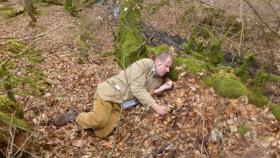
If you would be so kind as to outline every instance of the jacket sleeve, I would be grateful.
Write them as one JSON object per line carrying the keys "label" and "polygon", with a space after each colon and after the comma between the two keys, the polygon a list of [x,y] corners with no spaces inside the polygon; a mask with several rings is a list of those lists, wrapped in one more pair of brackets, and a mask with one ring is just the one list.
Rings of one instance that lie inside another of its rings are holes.
{"label": "jacket sleeve", "polygon": [[134,63],[131,68],[135,75],[135,77],[133,77],[130,88],[131,88],[132,95],[137,98],[137,99],[141,104],[149,107],[155,104],[156,104],[156,102],[148,91],[146,85],[148,72],[149,72],[151,68],[146,66],[143,62],[139,61],[139,62]]}

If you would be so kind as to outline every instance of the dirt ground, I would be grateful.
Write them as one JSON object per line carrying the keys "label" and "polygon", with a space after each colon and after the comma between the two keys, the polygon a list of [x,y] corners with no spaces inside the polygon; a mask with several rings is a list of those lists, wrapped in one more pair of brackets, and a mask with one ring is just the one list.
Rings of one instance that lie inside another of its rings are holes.
{"label": "dirt ground", "polygon": [[[248,103],[248,99],[243,97],[236,99],[227,99],[218,97],[212,88],[205,88],[199,79],[182,72],[178,81],[174,83],[173,89],[167,92],[162,96],[156,98],[157,101],[170,107],[170,111],[165,117],[160,117],[152,111],[139,106],[134,109],[123,112],[119,132],[112,135],[107,139],[102,140],[95,137],[91,130],[81,130],[76,124],[69,124],[59,128],[52,125],[50,121],[54,114],[64,111],[69,108],[75,107],[81,111],[91,110],[92,102],[97,84],[107,78],[117,73],[120,69],[110,54],[113,45],[113,33],[114,25],[108,16],[108,5],[94,5],[81,11],[80,18],[71,17],[68,13],[64,11],[63,6],[40,4],[36,8],[40,10],[40,15],[36,16],[38,21],[33,28],[28,25],[30,18],[25,14],[7,19],[0,15],[0,37],[15,37],[19,39],[35,36],[42,33],[46,33],[46,35],[34,41],[30,39],[25,40],[26,43],[33,42],[39,52],[43,55],[44,60],[41,66],[50,85],[46,90],[43,98],[26,97],[18,98],[25,106],[25,119],[31,122],[34,128],[34,136],[38,141],[39,145],[37,150],[31,151],[33,157],[106,157],[114,150],[112,157],[216,157],[219,153],[220,157],[275,157],[280,158],[280,125],[267,108],[258,108]],[[145,16],[150,14],[147,10],[143,11],[143,20],[147,21],[157,28],[166,31],[171,34],[178,34],[186,38],[189,32],[179,24],[179,16],[187,2],[180,6],[174,5],[162,7],[156,14]],[[79,38],[88,35],[87,31],[91,32],[90,38],[85,41],[89,43],[91,52],[87,55],[87,61],[79,64],[78,59],[81,55]],[[149,6],[152,1],[145,1],[144,5]],[[245,134],[241,131],[248,128]],[[16,4],[17,0],[10,3]],[[1,38],[0,43],[5,40]]]}

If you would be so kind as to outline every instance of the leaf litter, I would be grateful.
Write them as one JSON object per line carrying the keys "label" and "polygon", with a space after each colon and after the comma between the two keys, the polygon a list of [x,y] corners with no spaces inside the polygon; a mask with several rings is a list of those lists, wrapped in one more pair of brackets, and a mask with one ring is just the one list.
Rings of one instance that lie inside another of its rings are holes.
{"label": "leaf litter", "polygon": [[[273,157],[279,157],[280,147],[279,124],[267,108],[257,108],[249,103],[247,97],[241,97],[237,99],[227,99],[217,96],[212,88],[207,88],[200,82],[200,78],[181,72],[180,79],[174,83],[173,89],[155,98],[158,102],[169,107],[169,113],[165,116],[158,116],[153,111],[140,106],[122,113],[122,117],[118,133],[104,140],[95,137],[92,130],[82,130],[75,124],[71,124],[58,128],[49,123],[50,118],[55,114],[74,106],[81,111],[89,111],[92,105],[92,101],[97,84],[107,78],[117,73],[119,69],[113,58],[96,53],[91,53],[89,63],[79,64],[75,62],[73,52],[67,47],[78,47],[73,42],[69,32],[76,32],[80,31],[73,18],[66,14],[60,6],[49,6],[41,8],[43,14],[38,17],[38,26],[34,29],[22,28],[22,26],[27,26],[27,17],[21,14],[16,21],[0,24],[10,28],[0,35],[12,35],[21,38],[33,35],[44,30],[49,30],[60,22],[62,26],[57,32],[51,33],[42,41],[37,41],[36,48],[40,50],[44,58],[43,69],[50,87],[46,92],[43,100],[30,97],[23,97],[20,101],[26,105],[25,118],[32,121],[39,129],[38,138],[40,151],[34,151],[38,156],[49,157],[107,157],[112,150],[116,141],[113,157],[218,157]],[[112,34],[108,33],[107,27],[103,26],[97,33],[96,37],[108,39],[101,44],[97,43],[105,50],[112,49]],[[85,12],[96,24],[99,14],[91,10],[86,10]]]}

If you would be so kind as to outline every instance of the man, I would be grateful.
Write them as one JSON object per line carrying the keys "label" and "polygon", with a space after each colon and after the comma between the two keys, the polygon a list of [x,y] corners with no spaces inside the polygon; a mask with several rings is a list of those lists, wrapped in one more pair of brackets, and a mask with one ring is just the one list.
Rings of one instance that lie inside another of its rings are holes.
{"label": "man", "polygon": [[147,58],[141,59],[135,62],[130,66],[116,75],[97,85],[97,90],[94,97],[93,109],[89,112],[83,112],[79,114],[76,118],[76,122],[84,129],[93,129],[96,136],[100,138],[103,138],[109,135],[117,125],[119,123],[120,115],[121,108],[132,105],[136,104],[135,100],[139,101],[143,106],[151,107],[154,111],[160,115],[163,115],[167,113],[167,108],[164,106],[156,103],[152,96],[153,94],[157,94],[172,87],[172,81],[168,79],[162,84],[163,80],[163,76],[168,72],[172,64],[172,59],[171,55],[167,52],[163,52],[157,56],[152,60]]}

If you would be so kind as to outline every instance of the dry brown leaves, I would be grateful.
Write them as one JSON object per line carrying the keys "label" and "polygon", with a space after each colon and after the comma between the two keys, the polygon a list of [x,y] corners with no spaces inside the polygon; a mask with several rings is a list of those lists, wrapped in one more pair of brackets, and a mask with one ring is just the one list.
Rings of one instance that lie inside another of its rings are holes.
{"label": "dry brown leaves", "polygon": [[[48,122],[53,115],[72,106],[76,107],[81,111],[90,110],[95,89],[97,83],[117,73],[118,67],[111,57],[103,57],[97,54],[91,55],[89,63],[79,65],[74,61],[72,49],[76,49],[69,32],[76,33],[79,29],[72,18],[59,6],[42,7],[42,14],[38,19],[38,27],[34,29],[26,28],[22,29],[22,26],[27,26],[28,21],[25,15],[20,16],[16,22],[2,23],[0,28],[6,30],[2,35],[12,35],[17,34],[19,38],[33,35],[43,30],[49,30],[59,22],[64,26],[43,40],[37,43],[37,48],[41,50],[45,59],[43,66],[48,81],[51,86],[49,90],[45,92],[44,100],[28,97],[21,100],[27,105],[25,117],[34,123],[38,130],[37,137],[40,144],[38,151],[33,151],[36,155],[44,157],[107,157],[116,144],[113,157],[164,157],[168,158],[175,157],[215,157],[219,156],[224,157],[279,157],[280,147],[279,124],[272,115],[267,108],[260,109],[248,104],[246,96],[236,99],[226,99],[218,97],[211,88],[206,88],[200,83],[200,79],[184,75],[175,83],[173,89],[168,91],[162,96],[155,98],[158,102],[169,107],[169,113],[164,116],[158,116],[152,110],[148,110],[139,105],[134,109],[123,112],[121,123],[119,127],[119,133],[111,135],[108,139],[103,140],[96,138],[91,130],[82,131],[76,124],[69,124],[60,128],[55,127]],[[103,31],[104,35],[108,36],[108,28],[104,26],[104,29],[100,28],[98,40]],[[103,41],[103,49],[108,50],[111,45],[108,41]],[[98,19],[99,14],[95,13],[91,20]],[[85,13],[92,13],[90,10]]]}

